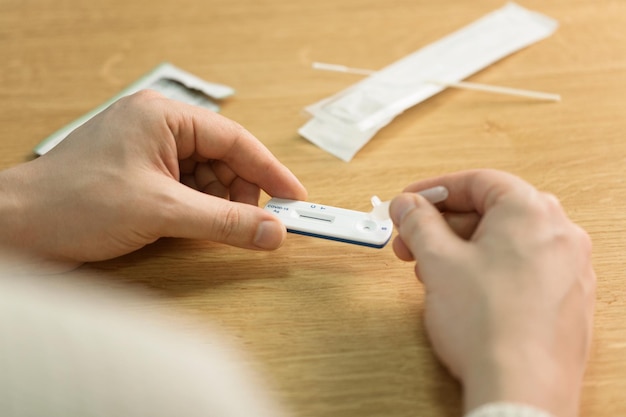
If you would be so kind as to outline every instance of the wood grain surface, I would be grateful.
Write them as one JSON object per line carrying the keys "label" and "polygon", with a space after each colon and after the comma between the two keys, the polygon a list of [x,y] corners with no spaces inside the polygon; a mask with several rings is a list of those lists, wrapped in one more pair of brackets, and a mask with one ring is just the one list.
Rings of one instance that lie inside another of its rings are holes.
{"label": "wood grain surface", "polygon": [[[207,80],[232,85],[238,92],[223,104],[222,113],[246,126],[307,185],[310,201],[367,211],[372,193],[388,199],[414,180],[468,168],[491,167],[509,171],[558,196],[569,215],[592,235],[598,283],[595,337],[582,398],[582,416],[626,416],[626,298],[624,269],[626,262],[626,5],[623,0],[527,0],[520,4],[558,19],[560,27],[554,35],[483,70],[468,81],[560,93],[561,103],[543,103],[512,97],[450,89],[409,110],[384,129],[349,163],[342,162],[298,136],[297,129],[306,121],[302,108],[358,81],[359,76],[310,70],[311,61],[335,62],[356,67],[380,68],[504,5],[502,0],[227,0],[99,0],[1,0],[0,11],[0,169],[32,159],[32,149],[41,139],[110,97],[161,62],[168,61]],[[390,247],[378,250],[292,235],[281,249],[272,253],[250,252],[208,242],[165,239],[126,257],[85,266],[83,270],[103,274],[105,280],[154,291],[159,300],[208,322],[221,324],[249,353],[274,393],[299,417],[328,416],[364,417],[457,416],[461,414],[460,388],[435,359],[422,326],[423,290],[413,275],[413,265],[397,260]]]}

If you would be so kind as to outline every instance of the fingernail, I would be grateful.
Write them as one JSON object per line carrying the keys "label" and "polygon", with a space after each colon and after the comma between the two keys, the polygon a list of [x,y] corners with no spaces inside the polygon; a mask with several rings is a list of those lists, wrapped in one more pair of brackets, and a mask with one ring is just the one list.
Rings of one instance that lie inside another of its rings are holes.
{"label": "fingernail", "polygon": [[284,227],[279,222],[266,220],[260,223],[257,229],[253,244],[262,249],[267,249],[269,250],[278,248],[282,243],[284,235]]}
{"label": "fingernail", "polygon": [[393,221],[396,225],[401,223],[406,214],[414,210],[417,206],[417,198],[421,198],[416,195],[400,195],[392,200],[390,207],[390,215]]}

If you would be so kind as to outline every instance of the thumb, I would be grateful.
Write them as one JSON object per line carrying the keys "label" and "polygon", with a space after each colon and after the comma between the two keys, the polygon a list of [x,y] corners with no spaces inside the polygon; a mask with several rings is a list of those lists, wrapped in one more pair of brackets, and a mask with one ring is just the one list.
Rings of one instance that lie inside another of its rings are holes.
{"label": "thumb", "polygon": [[428,261],[430,257],[456,253],[462,243],[456,234],[452,231],[442,215],[431,203],[422,196],[416,193],[404,193],[393,199],[390,208],[390,215],[399,233],[400,238],[406,247],[417,261]]}
{"label": "thumb", "polygon": [[203,193],[177,183],[172,186],[173,196],[173,207],[170,207],[162,234],[171,237],[209,240],[247,249],[268,250],[276,249],[281,246],[286,234],[286,228],[276,217],[257,206],[231,201]]}

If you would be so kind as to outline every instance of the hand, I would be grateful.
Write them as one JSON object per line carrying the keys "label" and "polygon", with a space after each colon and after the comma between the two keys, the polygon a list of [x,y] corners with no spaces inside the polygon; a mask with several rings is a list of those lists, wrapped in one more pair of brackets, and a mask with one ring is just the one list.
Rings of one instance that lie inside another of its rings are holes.
{"label": "hand", "polygon": [[402,260],[416,259],[416,274],[425,286],[425,324],[434,348],[440,359],[463,384],[466,412],[488,402],[509,401],[525,403],[547,410],[557,416],[577,416],[578,399],[591,339],[595,284],[595,275],[590,261],[591,245],[588,235],[569,220],[555,197],[538,191],[517,177],[499,171],[479,170],[458,173],[415,183],[404,190],[413,192],[439,185],[449,188],[449,197],[440,207],[441,212],[417,194],[403,194],[392,201],[390,212],[399,232],[393,248]]}
{"label": "hand", "polygon": [[102,260],[129,253],[161,237],[179,237],[211,240],[249,249],[274,249],[280,246],[286,234],[284,226],[273,216],[257,206],[261,188],[274,197],[306,199],[306,191],[294,175],[273,156],[258,140],[236,123],[210,111],[167,99],[155,92],[144,91],[119,101],[75,131],[49,153],[35,160],[0,173],[0,194],[5,203],[0,203],[0,243],[19,249],[26,249],[43,258],[68,262],[80,262]]}

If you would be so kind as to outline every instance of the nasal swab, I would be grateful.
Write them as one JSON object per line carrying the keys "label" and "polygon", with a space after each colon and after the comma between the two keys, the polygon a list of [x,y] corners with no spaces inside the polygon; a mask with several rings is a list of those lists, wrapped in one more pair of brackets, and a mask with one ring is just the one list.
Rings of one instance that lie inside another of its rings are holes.
{"label": "nasal swab", "polygon": [[[523,97],[549,101],[560,101],[562,97],[558,94],[548,93],[516,88],[489,85],[477,83],[460,81],[458,82],[449,82],[438,80],[424,80],[425,83],[435,84],[447,87],[477,91],[501,94],[519,96]],[[315,69],[363,75],[372,75],[378,72],[373,70],[349,67],[341,65],[317,62],[313,62],[312,67]]]}
{"label": "nasal swab", "polygon": [[447,82],[432,80],[428,80],[429,83],[437,84],[442,86],[463,89],[486,92],[531,98],[539,100],[551,101],[555,101],[557,102],[561,100],[561,96],[558,94],[541,92],[500,86],[494,86],[470,82],[463,82],[463,81],[451,83]]}
{"label": "nasal swab", "polygon": [[[391,200],[382,202],[378,196],[372,196],[371,201],[373,208],[369,215],[376,220],[386,220],[390,218],[389,209]],[[446,200],[449,194],[449,192],[447,188],[443,186],[437,186],[415,193],[419,194],[433,204],[435,204]]]}

